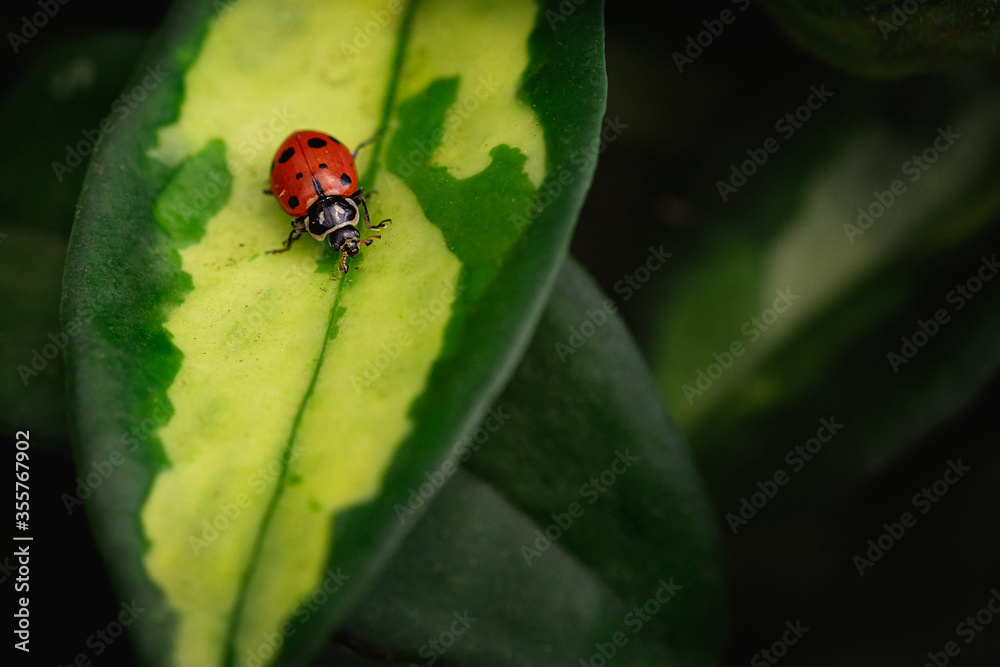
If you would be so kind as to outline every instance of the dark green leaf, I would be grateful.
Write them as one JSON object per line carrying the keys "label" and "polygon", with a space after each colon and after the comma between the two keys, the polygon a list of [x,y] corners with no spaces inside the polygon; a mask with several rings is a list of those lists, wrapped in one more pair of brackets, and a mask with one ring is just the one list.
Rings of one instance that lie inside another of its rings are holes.
{"label": "dark green leaf", "polygon": [[[660,404],[651,376],[613,307],[577,265],[566,266],[536,334],[516,373],[479,430],[453,447],[468,460],[457,474],[450,465],[425,472],[426,481],[396,501],[400,521],[413,521],[413,509],[431,501],[433,505],[345,630],[362,645],[414,663],[439,655],[444,665],[572,665],[600,661],[602,652],[626,665],[713,665],[720,655],[722,630],[721,575],[714,527],[686,448]],[[477,619],[473,624],[452,625],[456,613]]]}

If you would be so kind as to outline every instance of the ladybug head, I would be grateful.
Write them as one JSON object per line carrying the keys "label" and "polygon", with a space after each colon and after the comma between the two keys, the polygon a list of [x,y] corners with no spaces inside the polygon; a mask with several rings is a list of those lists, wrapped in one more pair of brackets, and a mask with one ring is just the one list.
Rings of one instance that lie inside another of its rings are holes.
{"label": "ladybug head", "polygon": [[348,256],[353,257],[359,253],[360,234],[357,229],[352,226],[344,226],[335,230],[327,237],[330,245],[334,250],[345,252]]}

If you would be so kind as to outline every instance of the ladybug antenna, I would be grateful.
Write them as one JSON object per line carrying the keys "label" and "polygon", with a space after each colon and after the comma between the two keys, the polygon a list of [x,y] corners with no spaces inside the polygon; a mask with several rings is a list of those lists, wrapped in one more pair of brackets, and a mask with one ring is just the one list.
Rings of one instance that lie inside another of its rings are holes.
{"label": "ladybug antenna", "polygon": [[382,129],[380,127],[373,135],[356,146],[356,147],[352,154],[352,158],[356,159],[361,149],[375,142],[382,133]]}

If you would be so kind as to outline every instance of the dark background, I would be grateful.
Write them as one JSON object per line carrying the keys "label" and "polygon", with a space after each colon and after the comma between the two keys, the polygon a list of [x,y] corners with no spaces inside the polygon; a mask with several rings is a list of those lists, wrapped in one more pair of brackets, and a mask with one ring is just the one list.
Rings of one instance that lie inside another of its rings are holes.
{"label": "dark background", "polygon": [[[996,429],[1000,384],[996,380],[965,413],[936,432],[896,466],[867,485],[851,503],[823,514],[797,509],[792,492],[768,507],[769,518],[733,537],[717,511],[728,560],[731,627],[724,664],[743,665],[782,636],[785,622],[799,619],[810,631],[780,662],[791,665],[925,665],[928,651],[939,652],[947,640],[960,641],[961,654],[950,661],[959,667],[1000,664],[1000,618],[966,646],[954,632],[957,624],[986,605],[992,588],[1000,586],[996,479],[1000,476]],[[616,282],[645,259],[649,245],[683,252],[724,218],[714,182],[703,175],[726,170],[732,154],[760,141],[760,118],[773,119],[773,110],[798,106],[810,85],[826,81],[831,89],[870,87],[902,103],[934,104],[920,96],[921,78],[897,83],[868,83],[832,69],[792,46],[754,4],[682,75],[670,55],[729,3],[659,3],[654,7],[611,2],[607,10],[608,117],[629,126],[603,153],[571,249],[610,295]],[[32,655],[18,664],[70,665],[78,653],[95,654],[87,639],[113,621],[120,608],[93,543],[82,511],[67,515],[59,496],[73,490],[75,474],[66,443],[32,441],[32,519],[35,527],[31,566]],[[93,31],[120,28],[151,34],[167,9],[167,2],[127,3],[72,0],[15,56],[5,37],[0,86],[6,92],[31,61],[62,40]],[[912,494],[941,476],[944,460],[960,458],[973,470],[884,557],[863,577],[858,577],[850,558],[909,506]],[[670,288],[670,267],[654,276],[654,285],[623,306],[623,314],[642,345],[654,312],[657,290]],[[20,16],[37,10],[34,1],[6,3],[0,24],[5,34],[20,27]],[[126,639],[113,642],[95,664],[132,664]],[[0,574],[5,592],[15,577],[9,556]],[[746,186],[747,198],[767,181],[759,178]],[[18,160],[5,146],[4,160]],[[7,127],[4,138],[19,130]]]}

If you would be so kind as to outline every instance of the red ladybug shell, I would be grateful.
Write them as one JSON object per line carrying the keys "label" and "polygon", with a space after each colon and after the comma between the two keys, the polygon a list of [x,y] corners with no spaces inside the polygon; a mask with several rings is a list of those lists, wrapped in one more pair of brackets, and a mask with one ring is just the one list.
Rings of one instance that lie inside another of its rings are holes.
{"label": "red ladybug shell", "polygon": [[305,215],[309,207],[322,195],[337,195],[346,197],[355,193],[358,188],[357,168],[349,149],[335,138],[322,132],[301,130],[293,133],[284,140],[276,152],[271,165],[270,189],[286,213],[296,218]]}

